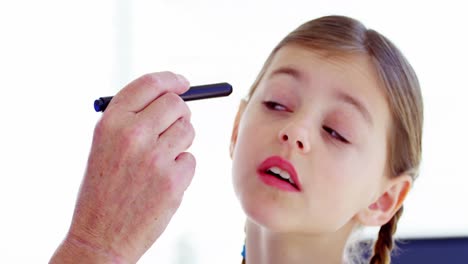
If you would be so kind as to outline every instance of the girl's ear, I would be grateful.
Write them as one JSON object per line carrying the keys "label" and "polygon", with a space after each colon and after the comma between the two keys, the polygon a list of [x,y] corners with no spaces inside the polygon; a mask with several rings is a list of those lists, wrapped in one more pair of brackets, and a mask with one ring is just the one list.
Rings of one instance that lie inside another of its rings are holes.
{"label": "girl's ear", "polygon": [[357,219],[360,224],[367,226],[382,226],[390,220],[402,205],[412,185],[412,177],[406,174],[399,175],[400,176],[390,179],[385,182],[384,193],[377,198],[378,199],[357,214]]}
{"label": "girl's ear", "polygon": [[230,154],[231,160],[233,155],[234,150],[237,140],[239,123],[244,111],[247,104],[247,100],[246,99],[242,99],[239,106],[238,111],[235,118],[232,132],[231,139],[230,150]]}

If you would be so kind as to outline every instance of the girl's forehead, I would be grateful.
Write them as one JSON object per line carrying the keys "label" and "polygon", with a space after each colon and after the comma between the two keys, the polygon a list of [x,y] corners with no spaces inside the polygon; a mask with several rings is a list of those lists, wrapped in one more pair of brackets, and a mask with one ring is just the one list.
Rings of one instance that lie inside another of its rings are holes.
{"label": "girl's forehead", "polygon": [[315,79],[326,80],[338,84],[343,81],[348,85],[354,84],[361,85],[382,86],[376,70],[369,56],[365,54],[357,54],[335,53],[327,51],[319,51],[297,45],[286,45],[277,51],[265,73],[267,78],[284,73],[288,73],[294,77],[308,81],[312,78]]}

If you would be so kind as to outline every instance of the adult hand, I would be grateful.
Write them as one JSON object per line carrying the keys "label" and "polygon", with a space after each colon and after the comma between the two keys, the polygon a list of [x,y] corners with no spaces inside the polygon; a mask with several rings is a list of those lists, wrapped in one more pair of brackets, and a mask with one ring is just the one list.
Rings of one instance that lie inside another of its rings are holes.
{"label": "adult hand", "polygon": [[186,151],[190,146],[194,138],[194,130],[190,122],[190,111],[185,102],[177,95],[189,90],[189,83],[184,77],[168,72],[160,72],[142,76],[125,87],[114,97],[96,126],[86,171],[79,193],[72,221],[68,234],[51,259],[51,263],[135,263],[150,247],[165,229],[181,202],[184,192],[190,183],[195,171],[195,158]]}

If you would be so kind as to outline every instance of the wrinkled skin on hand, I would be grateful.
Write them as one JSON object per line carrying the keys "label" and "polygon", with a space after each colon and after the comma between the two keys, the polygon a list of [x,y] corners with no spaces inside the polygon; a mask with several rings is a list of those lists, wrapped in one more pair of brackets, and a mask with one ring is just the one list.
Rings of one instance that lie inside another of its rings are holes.
{"label": "wrinkled skin on hand", "polygon": [[195,169],[195,159],[192,154],[185,152],[190,146],[194,138],[194,130],[190,122],[190,110],[184,101],[177,95],[189,90],[189,83],[182,76],[167,72],[144,75],[128,85],[115,96],[96,125],[91,149],[86,170],[77,201],[71,225],[68,234],[51,259],[51,263],[135,263],[151,246],[165,229],[181,202],[184,192],[191,182]]}

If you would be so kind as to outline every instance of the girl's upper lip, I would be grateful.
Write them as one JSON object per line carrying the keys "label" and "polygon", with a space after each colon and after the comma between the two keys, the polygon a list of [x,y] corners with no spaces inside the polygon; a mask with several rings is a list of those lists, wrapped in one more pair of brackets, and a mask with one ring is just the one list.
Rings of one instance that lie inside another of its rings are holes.
{"label": "girl's upper lip", "polygon": [[287,171],[299,190],[303,189],[302,188],[298,178],[297,173],[294,167],[290,162],[283,158],[279,156],[271,156],[266,159],[262,162],[258,168],[259,172],[264,172],[272,167],[276,166],[277,167],[284,171]]}

